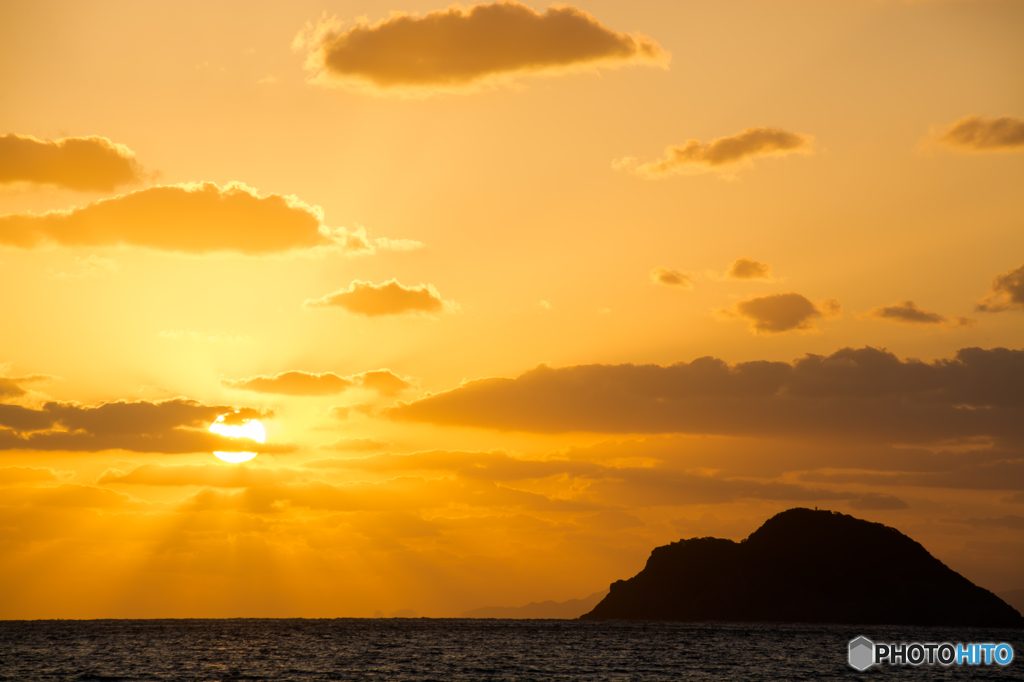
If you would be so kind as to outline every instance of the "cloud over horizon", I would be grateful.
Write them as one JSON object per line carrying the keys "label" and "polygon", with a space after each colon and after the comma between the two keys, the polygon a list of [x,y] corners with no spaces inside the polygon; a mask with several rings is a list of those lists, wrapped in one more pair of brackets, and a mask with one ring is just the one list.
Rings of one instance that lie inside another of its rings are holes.
{"label": "cloud over horizon", "polygon": [[1001,312],[1013,309],[1024,310],[1024,265],[1021,266],[1004,274],[997,275],[993,280],[989,292],[984,299],[976,305],[976,310],[980,312]]}
{"label": "cloud over horizon", "polygon": [[1010,116],[990,117],[971,115],[962,118],[946,128],[935,140],[937,143],[966,151],[988,153],[993,152],[1024,151],[1024,119]]}
{"label": "cloud over horizon", "polygon": [[952,358],[932,361],[902,360],[884,349],[846,347],[828,356],[808,354],[791,363],[758,361],[730,365],[711,357],[670,365],[582,365],[557,368],[541,365],[515,378],[489,378],[466,382],[463,386],[384,410],[394,420],[528,432],[669,433],[809,439],[834,438],[893,443],[931,443],[982,438],[1024,443],[1024,396],[1018,388],[1024,381],[1024,350],[963,348]]}
{"label": "cloud over horizon", "polygon": [[751,321],[751,330],[755,333],[777,334],[792,331],[805,331],[814,329],[814,324],[819,318],[839,316],[841,305],[834,299],[826,299],[819,308],[803,295],[793,292],[751,298],[737,303],[732,309],[724,309],[719,312],[728,317],[742,317]]}
{"label": "cloud over horizon", "polygon": [[222,379],[220,383],[226,388],[264,393],[303,396],[317,396],[334,395],[358,387],[374,390],[384,396],[393,396],[411,387],[412,383],[387,369],[380,369],[345,377],[332,372],[316,373],[293,370],[279,373],[271,376],[263,375],[235,380]]}
{"label": "cloud over horizon", "polygon": [[[321,207],[308,204],[296,197],[273,194],[261,195],[259,191],[242,183],[230,183],[222,187],[211,181],[156,186],[96,201],[84,207],[50,211],[39,215],[29,213],[0,215],[0,245],[34,249],[49,244],[64,246],[133,246],[194,255],[223,252],[260,256],[321,247],[337,249],[346,254],[372,253],[378,248],[392,248],[391,241],[386,239],[369,240],[364,227],[353,230],[325,227]],[[416,243],[399,240],[393,247],[401,249]]]}
{"label": "cloud over horizon", "polygon": [[144,174],[131,149],[101,136],[72,137],[45,142],[32,136],[5,134],[0,136],[0,184],[25,183],[56,186],[79,191],[111,191],[119,186],[142,181]]}
{"label": "cloud over horizon", "polygon": [[337,20],[321,20],[315,28],[311,23],[296,38],[293,48],[307,51],[306,69],[314,74],[312,82],[322,85],[334,85],[353,90],[425,96],[438,91],[466,91],[482,83],[524,74],[555,73],[571,69],[641,63],[665,65],[670,56],[650,38],[641,34],[620,33],[607,28],[586,11],[567,5],[553,5],[542,13],[514,0],[502,1],[465,7],[457,4],[419,16],[396,12],[373,25],[363,21],[343,32]]}
{"label": "cloud over horizon", "polygon": [[615,162],[612,167],[628,169],[634,174],[650,179],[656,179],[675,174],[687,174],[708,172],[720,169],[728,169],[742,163],[748,163],[754,158],[770,156],[784,156],[795,153],[812,154],[814,136],[796,133],[773,127],[756,127],[746,129],[734,135],[718,138],[708,143],[689,138],[684,144],[666,147],[663,159],[638,165],[636,160],[630,157]]}
{"label": "cloud over horizon", "polygon": [[348,288],[342,289],[317,299],[307,299],[303,305],[309,308],[340,307],[352,313],[371,317],[409,313],[436,314],[448,309],[456,308],[456,304],[442,300],[438,291],[430,284],[422,284],[410,287],[403,285],[395,278],[376,285],[371,282],[358,280],[353,281]]}

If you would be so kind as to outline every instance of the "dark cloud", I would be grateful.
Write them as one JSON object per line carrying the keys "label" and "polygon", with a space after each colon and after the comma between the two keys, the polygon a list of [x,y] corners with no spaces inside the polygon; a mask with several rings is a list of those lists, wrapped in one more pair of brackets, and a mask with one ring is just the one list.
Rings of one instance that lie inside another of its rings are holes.
{"label": "dark cloud", "polygon": [[896,304],[875,308],[868,312],[868,316],[884,320],[910,324],[940,324],[946,322],[947,318],[937,313],[921,310],[912,300],[906,300]]}
{"label": "dark cloud", "polygon": [[273,194],[261,195],[257,190],[240,183],[230,183],[222,188],[211,181],[178,185],[156,186],[94,202],[84,207],[36,214],[13,214],[0,216],[0,245],[31,248],[53,243],[65,246],[107,246],[128,245],[181,253],[200,254],[215,252],[233,252],[251,255],[264,255],[317,247],[330,247],[348,253],[373,253],[378,246],[388,247],[388,240],[370,242],[363,228],[353,231],[323,226],[322,208],[304,203],[296,197]]}
{"label": "dark cloud", "polygon": [[731,365],[710,357],[664,367],[652,365],[587,365],[556,368],[541,365],[515,379],[491,378],[467,382],[460,387],[386,410],[385,414],[396,420],[534,432],[674,433],[845,439],[900,443],[928,443],[976,438],[1022,440],[1024,429],[1024,350],[964,348],[953,358],[926,362],[900,359],[885,350],[867,347],[842,349],[828,356],[810,354],[791,363],[759,361]]}
{"label": "dark cloud", "polygon": [[1017,151],[1024,149],[1024,119],[1009,116],[997,117],[988,117],[973,115],[959,119],[935,139],[939,143],[963,150],[979,152]]}
{"label": "dark cloud", "polygon": [[743,130],[735,135],[719,138],[705,144],[695,139],[688,140],[682,145],[666,147],[664,157],[658,161],[637,165],[633,159],[624,159],[613,165],[622,168],[630,168],[634,173],[651,179],[664,177],[672,174],[702,172],[730,166],[764,156],[783,156],[794,153],[813,154],[813,136],[795,133],[772,127],[757,127]]}
{"label": "dark cloud", "polygon": [[358,280],[353,281],[349,287],[316,299],[308,299],[303,305],[310,308],[327,307],[340,307],[352,313],[368,316],[378,316],[408,313],[423,313],[430,314],[442,312],[447,306],[433,285],[423,284],[413,287],[406,287],[393,278],[379,285]]}
{"label": "dark cloud", "polygon": [[744,257],[738,259],[732,263],[727,273],[727,277],[734,279],[749,280],[754,279],[772,281],[771,268],[769,264],[760,262],[749,258]]}
{"label": "dark cloud", "polygon": [[59,186],[80,191],[112,191],[118,186],[140,181],[144,175],[130,148],[103,137],[64,138],[53,141],[43,141],[30,136],[0,135],[0,184],[21,182]]}
{"label": "dark cloud", "polygon": [[724,315],[747,318],[751,323],[751,329],[756,333],[780,333],[789,331],[813,329],[816,321],[825,316],[836,316],[840,309],[839,303],[833,299],[826,300],[820,308],[801,294],[791,292],[760,297],[755,297],[736,303],[733,309],[721,311]]}
{"label": "dark cloud", "polygon": [[1024,264],[1016,269],[997,276],[993,279],[989,293],[975,308],[980,312],[1000,312],[1013,309],[1024,310]]}
{"label": "dark cloud", "polygon": [[[228,438],[209,432],[208,427],[219,415],[228,414],[226,421],[230,423],[246,419],[271,417],[272,413],[248,408],[208,405],[181,397],[169,400],[153,402],[141,400],[136,402],[118,401],[92,406],[84,406],[74,403],[48,402],[40,410],[14,405],[0,405],[0,450],[22,450],[96,452],[112,450],[174,454],[221,451],[250,451],[254,449],[252,440]],[[294,446],[264,444],[257,447],[260,452],[286,452],[294,450]]]}
{"label": "dark cloud", "polygon": [[305,67],[319,74],[313,82],[359,90],[369,89],[381,92],[417,92],[424,95],[433,90],[463,89],[491,79],[529,73],[556,72],[576,67],[636,63],[667,63],[668,55],[648,36],[611,31],[589,14],[570,5],[551,6],[543,14],[513,0],[464,7],[457,5],[419,17],[393,12],[390,17],[375,24],[359,23],[345,31],[340,31],[336,22],[323,22],[316,28],[311,26],[298,37],[294,46],[310,50]]}
{"label": "dark cloud", "polygon": [[693,288],[693,275],[664,267],[656,267],[650,271],[650,277],[652,282],[667,286],[677,287],[688,290]]}
{"label": "dark cloud", "polygon": [[16,398],[25,395],[27,392],[24,386],[29,384],[46,383],[56,379],[50,375],[37,374],[18,377],[4,377],[0,376],[0,399]]}
{"label": "dark cloud", "polygon": [[319,374],[300,371],[289,371],[270,376],[258,376],[236,380],[221,380],[221,384],[228,388],[266,393],[312,396],[333,395],[355,387],[360,387],[376,391],[383,396],[394,396],[411,387],[411,383],[387,369],[379,369],[347,377],[328,372]]}

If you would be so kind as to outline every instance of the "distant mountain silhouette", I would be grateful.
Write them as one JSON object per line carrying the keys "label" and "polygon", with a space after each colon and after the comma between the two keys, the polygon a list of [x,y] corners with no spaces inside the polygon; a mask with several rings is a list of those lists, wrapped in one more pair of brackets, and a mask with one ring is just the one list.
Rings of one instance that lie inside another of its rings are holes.
{"label": "distant mountain silhouette", "polygon": [[562,602],[557,602],[550,600],[542,602],[532,602],[524,606],[516,607],[483,607],[464,612],[461,617],[466,618],[536,619],[575,619],[588,612],[592,609],[608,594],[607,590],[594,593],[582,599],[572,599]]}
{"label": "distant mountain silhouette", "polygon": [[796,508],[777,514],[742,542],[708,537],[677,541],[655,549],[641,572],[629,580],[613,582],[607,597],[581,619],[784,622],[1024,627],[1021,615],[991,592],[980,588],[930,555],[920,544],[892,528],[835,512]]}

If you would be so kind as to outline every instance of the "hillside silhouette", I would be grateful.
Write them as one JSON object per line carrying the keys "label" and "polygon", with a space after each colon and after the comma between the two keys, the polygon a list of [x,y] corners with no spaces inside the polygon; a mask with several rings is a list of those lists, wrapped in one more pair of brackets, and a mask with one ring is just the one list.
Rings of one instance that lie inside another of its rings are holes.
{"label": "hillside silhouette", "polygon": [[581,599],[572,599],[561,602],[550,600],[539,602],[532,602],[523,606],[509,607],[485,606],[461,613],[461,617],[466,618],[532,619],[575,619],[593,609],[608,592],[604,590],[590,595]]}
{"label": "hillside silhouette", "polygon": [[1022,627],[1024,622],[1020,614],[991,592],[977,586],[929,554],[919,543],[889,527],[836,512],[794,508],[772,517],[742,542],[708,537],[683,540],[654,549],[644,569],[631,579],[613,582],[607,597],[581,619],[771,622]]}

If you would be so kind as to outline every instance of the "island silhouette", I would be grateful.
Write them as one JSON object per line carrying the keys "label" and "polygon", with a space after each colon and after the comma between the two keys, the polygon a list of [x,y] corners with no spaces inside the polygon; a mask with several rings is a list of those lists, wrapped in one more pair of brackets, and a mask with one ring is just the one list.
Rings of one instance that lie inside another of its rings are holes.
{"label": "island silhouette", "polygon": [[638,620],[776,622],[957,626],[1024,627],[1022,615],[994,594],[974,584],[933,557],[923,546],[891,527],[832,511],[795,508],[775,515],[742,542],[710,537],[682,540],[654,549],[644,569],[631,579],[613,582],[609,593],[583,620]]}

